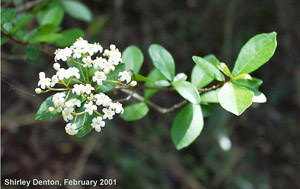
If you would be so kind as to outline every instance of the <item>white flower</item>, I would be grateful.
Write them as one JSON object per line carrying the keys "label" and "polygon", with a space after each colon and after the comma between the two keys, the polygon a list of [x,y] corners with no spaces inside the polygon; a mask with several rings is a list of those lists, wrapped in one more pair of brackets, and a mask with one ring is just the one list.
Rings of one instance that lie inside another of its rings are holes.
{"label": "white flower", "polygon": [[124,110],[121,103],[117,102],[115,103],[111,103],[109,107],[109,109],[116,111],[114,112],[118,114],[125,112],[124,111]]}
{"label": "white flower", "polygon": [[66,107],[74,107],[76,105],[78,107],[82,106],[81,105],[81,101],[75,98],[68,100],[65,104]]}
{"label": "white flower", "polygon": [[73,87],[72,92],[77,95],[81,95],[85,90],[85,86],[80,84],[75,84]]}
{"label": "white flower", "polygon": [[106,76],[104,72],[96,71],[93,77],[92,78],[92,79],[95,83],[96,81],[98,85],[102,85],[102,81],[106,80],[107,77]]}
{"label": "white flower", "polygon": [[75,67],[72,67],[68,69],[69,74],[72,76],[75,76],[78,80],[80,78],[79,69]]}
{"label": "white flower", "polygon": [[131,81],[129,85],[129,86],[133,87],[137,85],[137,81]]}
{"label": "white flower", "polygon": [[64,100],[65,102],[64,96],[65,98],[65,93],[57,93],[53,95],[52,100],[53,103],[55,107],[65,106],[64,105]]}
{"label": "white flower", "polygon": [[121,61],[122,63],[121,53],[117,47],[116,49],[116,46],[112,44],[111,46],[110,44],[110,50],[107,49],[105,50],[103,55],[109,57],[108,61],[112,63],[114,65],[118,65]]}
{"label": "white flower", "polygon": [[62,112],[63,119],[67,122],[68,122],[68,121],[73,119],[72,112],[74,111],[73,107],[66,107]]}
{"label": "white flower", "polygon": [[92,90],[94,90],[96,89],[89,84],[86,84],[85,87],[84,91],[86,94],[90,94]]}
{"label": "white flower", "polygon": [[51,81],[51,82],[50,86],[52,87],[56,86],[54,85],[57,84],[59,81],[58,77],[56,75],[52,76]]}
{"label": "white flower", "polygon": [[103,69],[104,73],[108,74],[109,72],[115,70],[115,69],[114,65],[110,62],[105,62],[102,66],[101,70],[102,69]]}
{"label": "white flower", "polygon": [[116,113],[112,110],[105,108],[102,110],[104,112],[103,119],[104,119],[108,118],[109,120],[113,119],[113,117],[115,114]]}
{"label": "white flower", "polygon": [[47,88],[46,87],[46,86],[50,86],[51,82],[51,79],[50,78],[46,78],[45,75],[45,73],[44,72],[40,72],[39,75],[39,79],[40,79],[38,83],[38,87],[39,86],[43,89]]}
{"label": "white flower", "polygon": [[125,71],[121,72],[117,75],[120,76],[120,81],[122,81],[123,83],[125,80],[127,84],[128,83],[131,81],[131,75],[128,71]]}
{"label": "white flower", "polygon": [[39,88],[36,88],[35,90],[36,94],[39,94],[43,91]]}
{"label": "white flower", "polygon": [[81,58],[82,54],[82,49],[78,48],[77,48],[73,50],[73,58],[77,59],[75,58]]}
{"label": "white flower", "polygon": [[72,50],[69,48],[67,47],[63,49],[57,49],[55,52],[55,61],[60,60],[66,61],[68,57],[70,57],[72,53]]}
{"label": "white flower", "polygon": [[68,123],[65,128],[66,133],[70,135],[76,135],[78,132],[76,125],[77,124],[72,123]]}
{"label": "white flower", "polygon": [[71,75],[69,69],[67,70],[63,68],[60,68],[57,72],[56,74],[59,79],[60,80],[67,79],[71,77]]}
{"label": "white flower", "polygon": [[101,127],[104,127],[105,126],[105,122],[103,120],[101,116],[99,116],[97,117],[92,119],[92,124],[90,125],[94,128],[95,128],[96,131],[99,132],[101,131]]}
{"label": "white flower", "polygon": [[93,65],[93,61],[90,56],[86,56],[88,57],[82,59],[82,60],[85,64],[84,63],[83,67],[92,67]]}
{"label": "white flower", "polygon": [[94,110],[96,111],[97,110],[97,106],[95,104],[94,106],[91,100],[90,102],[85,104],[84,107],[86,108],[85,111],[86,113],[87,111],[89,115],[92,115]]}
{"label": "white flower", "polygon": [[60,64],[58,63],[54,63],[53,66],[53,67],[57,72],[60,68]]}
{"label": "white flower", "polygon": [[99,69],[99,68],[103,69],[104,65],[107,61],[107,60],[101,57],[96,57],[96,58],[93,62],[94,67],[95,69]]}
{"label": "white flower", "polygon": [[112,101],[108,96],[103,93],[99,93],[101,94],[96,94],[95,96],[96,100],[96,104],[100,106],[101,105],[105,106],[109,106]]}

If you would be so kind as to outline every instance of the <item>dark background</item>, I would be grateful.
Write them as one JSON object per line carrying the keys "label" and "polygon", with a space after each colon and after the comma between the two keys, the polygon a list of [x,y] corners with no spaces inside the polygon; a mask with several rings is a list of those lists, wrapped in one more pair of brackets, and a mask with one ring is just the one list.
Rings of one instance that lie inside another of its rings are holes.
{"label": "dark background", "polygon": [[[145,62],[141,73],[146,75],[153,67],[146,50],[153,43],[159,43],[170,51],[176,62],[176,71],[190,74],[194,64],[190,58],[194,55],[204,56],[212,52],[231,68],[242,45],[251,37],[259,33],[277,31],[278,46],[273,59],[252,75],[263,79],[264,83],[260,89],[269,98],[266,104],[253,105],[239,117],[230,114],[216,105],[214,115],[205,119],[205,125],[201,135],[191,146],[177,152],[170,138],[170,128],[176,111],[163,116],[151,109],[148,116],[137,122],[125,122],[118,118],[106,123],[106,127],[99,133],[93,132],[83,139],[70,138],[64,131],[65,124],[61,118],[49,121],[35,122],[34,117],[39,105],[47,95],[32,96],[38,80],[39,71],[52,72],[53,55],[42,54],[37,61],[28,61],[24,56],[24,49],[11,53],[12,42],[2,46],[2,78],[1,85],[2,107],[2,130],[1,148],[2,178],[45,179],[55,179],[72,178],[85,179],[116,178],[118,188],[260,188],[264,189],[275,188],[300,188],[300,144],[300,67],[299,63],[300,41],[300,1],[294,0],[229,0],[225,1],[219,0],[203,1],[192,0],[176,1],[168,0],[112,1],[97,0],[93,1],[82,1],[93,11],[94,19],[91,23],[82,22],[65,15],[62,25],[63,29],[78,27],[85,31],[85,38],[91,41],[97,41],[106,46],[114,42],[121,51],[133,44],[139,46],[145,54]],[[171,92],[155,96],[153,100],[166,107],[178,102],[180,98]],[[219,141],[222,135],[230,138],[232,147],[228,152],[220,148]]]}

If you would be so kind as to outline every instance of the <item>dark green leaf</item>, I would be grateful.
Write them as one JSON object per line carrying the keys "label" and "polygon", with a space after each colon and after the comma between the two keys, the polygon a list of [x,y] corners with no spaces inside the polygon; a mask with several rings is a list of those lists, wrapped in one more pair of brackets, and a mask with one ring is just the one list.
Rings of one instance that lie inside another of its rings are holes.
{"label": "dark green leaf", "polygon": [[133,121],[138,120],[142,118],[148,114],[149,109],[146,103],[145,102],[142,102],[138,103],[129,105],[124,108],[124,113],[119,115],[121,116],[120,117],[126,121]]}
{"label": "dark green leaf", "polygon": [[[145,86],[148,87],[158,87],[155,82],[158,81],[166,79],[157,69],[153,69],[148,75],[147,78],[153,81],[145,82]],[[147,100],[152,97],[152,96],[158,92],[157,90],[150,89],[146,89],[144,92],[144,96],[145,100]]]}
{"label": "dark green leaf", "polygon": [[214,111],[212,106],[211,105],[201,104],[202,113],[204,118],[209,116],[213,114],[213,110]]}
{"label": "dark green leaf", "polygon": [[29,41],[38,35],[39,31],[38,28],[36,28],[32,30],[31,31],[26,33],[24,37],[24,41],[28,41],[27,42]]}
{"label": "dark green leaf", "polygon": [[[98,116],[96,115],[98,114],[94,113],[91,115],[87,114],[89,113],[85,113],[81,115],[80,115],[76,118],[76,122],[75,123],[78,129],[78,133],[75,135],[79,138],[81,138],[83,137],[90,133],[93,129],[91,125],[92,123],[92,119]],[[82,106],[76,109],[76,112],[83,112],[85,109],[83,104]],[[75,121],[75,118],[74,119]]]}
{"label": "dark green leaf", "polygon": [[60,47],[62,47],[71,46],[79,37],[83,37],[84,36],[84,32],[80,29],[75,28],[71,28],[73,29],[65,30],[59,34],[63,35],[61,36],[63,37],[55,41],[55,44]]}
{"label": "dark green leaf", "polygon": [[88,7],[84,4],[78,1],[64,0],[65,1],[61,1],[61,3],[66,12],[71,16],[76,19],[84,21],[89,22],[92,20],[92,13]]}
{"label": "dark green leaf", "polygon": [[194,104],[199,104],[200,102],[200,96],[198,90],[195,88],[196,87],[189,82],[187,81],[178,81],[171,84],[173,85],[173,86],[180,95],[187,100]]}
{"label": "dark green leaf", "polygon": [[39,26],[38,30],[39,28],[39,35],[44,35],[49,34],[53,32],[54,32],[54,31],[56,27],[54,24],[47,24]]}
{"label": "dark green leaf", "polygon": [[[124,71],[125,69],[125,65],[126,64],[122,63],[116,66],[114,71],[113,71],[108,75],[107,80],[116,81],[118,81],[119,78],[118,73]],[[115,88],[117,85],[116,83],[112,83],[107,81],[104,81],[103,85],[100,86],[97,90],[97,92],[107,93],[108,92]]]}
{"label": "dark green leaf", "polygon": [[54,105],[52,101],[53,95],[51,96],[49,96],[41,105],[35,117],[35,120],[46,120],[51,119],[58,116],[60,113],[55,110],[51,112],[47,109],[50,107],[54,107]]}
{"label": "dark green leaf", "polygon": [[49,9],[48,8],[42,19],[40,24],[43,25],[51,24],[55,26],[55,27],[59,25],[60,24],[62,20],[64,15],[64,12],[62,8],[63,7],[57,6],[54,7]]}
{"label": "dark green leaf", "polygon": [[39,56],[39,50],[36,46],[28,45],[27,47],[26,45],[25,53],[27,58],[32,61],[37,60]]}
{"label": "dark green leaf", "polygon": [[9,40],[9,38],[7,37],[1,37],[1,46],[8,42]]}
{"label": "dark green leaf", "polygon": [[174,60],[172,56],[166,49],[161,46],[157,44],[153,44],[149,47],[148,51],[154,65],[156,69],[162,73],[169,81],[172,81],[174,77],[175,73],[175,64]]}
{"label": "dark green leaf", "polygon": [[214,78],[219,81],[223,81],[225,80],[224,76],[216,66],[212,63],[211,63],[205,59],[197,56],[193,56],[192,58],[195,63],[200,67],[202,68],[202,70],[206,72],[210,77]]}
{"label": "dark green leaf", "polygon": [[218,99],[220,103],[221,106],[226,110],[238,116],[242,114],[252,103],[252,99],[254,95],[254,93],[250,90],[245,87],[237,85],[233,83],[229,82],[227,82],[221,89],[218,94]]}
{"label": "dark green leaf", "polygon": [[203,118],[202,114],[201,107],[200,105],[190,104],[188,104],[177,114],[173,122],[173,124],[171,130],[171,137],[174,144],[177,150],[179,150],[186,147],[192,143],[200,134],[203,128],[204,123],[203,122]]}
{"label": "dark green leaf", "polygon": [[15,22],[14,33],[18,31],[24,27],[32,18],[33,20],[34,15],[30,13],[26,14],[28,13],[24,14],[23,14],[18,17],[18,20],[16,17]]}
{"label": "dark green leaf", "polygon": [[139,73],[139,72],[144,60],[144,57],[142,52],[138,47],[134,46],[130,46],[126,48],[122,54],[122,60],[126,65],[126,70],[133,70],[134,73]]}
{"label": "dark green leaf", "polygon": [[268,61],[273,55],[275,51],[277,45],[276,36],[276,32],[271,32],[273,33],[265,33],[257,35],[251,38],[242,48],[235,63],[232,73],[234,77],[240,74],[246,73],[250,73],[254,71],[260,67]]}
{"label": "dark green leaf", "polygon": [[233,83],[244,86],[248,88],[258,89],[262,84],[263,82],[261,79],[255,78],[253,76],[252,80],[234,80]]}
{"label": "dark green leaf", "polygon": [[15,15],[16,14],[15,9],[11,8],[6,8],[8,9],[2,9],[1,12],[1,24],[5,24],[5,23],[10,21]]}

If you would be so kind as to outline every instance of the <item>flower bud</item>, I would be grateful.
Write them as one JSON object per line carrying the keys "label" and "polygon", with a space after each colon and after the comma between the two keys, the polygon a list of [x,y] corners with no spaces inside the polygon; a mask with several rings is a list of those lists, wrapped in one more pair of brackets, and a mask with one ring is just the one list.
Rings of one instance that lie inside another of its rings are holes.
{"label": "flower bud", "polygon": [[43,91],[39,88],[36,88],[35,90],[36,94],[39,94]]}
{"label": "flower bud", "polygon": [[54,110],[54,108],[53,107],[49,107],[48,110],[49,112],[53,112]]}
{"label": "flower bud", "polygon": [[54,63],[53,66],[53,67],[57,72],[60,68],[60,64],[58,63]]}
{"label": "flower bud", "polygon": [[137,85],[137,82],[136,81],[132,81],[129,85],[129,86],[133,87]]}

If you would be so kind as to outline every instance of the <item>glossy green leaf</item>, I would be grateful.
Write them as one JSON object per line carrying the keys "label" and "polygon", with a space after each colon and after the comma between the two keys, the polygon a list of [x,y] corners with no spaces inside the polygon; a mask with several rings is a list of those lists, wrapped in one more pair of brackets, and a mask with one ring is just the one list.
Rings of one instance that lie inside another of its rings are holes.
{"label": "glossy green leaf", "polygon": [[61,6],[55,6],[55,7],[48,9],[46,13],[44,15],[42,20],[41,21],[41,25],[44,25],[51,24],[55,26],[58,26],[61,22],[63,20],[64,12]]}
{"label": "glossy green leaf", "polygon": [[[153,81],[149,81],[145,82],[145,86],[148,87],[158,87],[155,82],[157,81],[164,80],[165,78],[157,69],[154,69],[148,74],[147,78]],[[158,92],[159,91],[151,89],[148,89],[144,90],[144,96],[145,100],[147,100],[152,97],[152,96]]]}
{"label": "glossy green leaf", "polygon": [[34,42],[51,42],[59,39],[63,37],[62,36],[61,34],[48,34],[44,35],[38,36],[31,40]]}
{"label": "glossy green leaf", "polygon": [[261,79],[255,78],[253,76],[252,80],[234,80],[233,83],[244,86],[250,88],[257,89],[258,91],[258,88],[262,85],[263,81]]}
{"label": "glossy green leaf", "polygon": [[152,80],[140,74],[133,74],[132,78],[134,79],[132,80],[141,81],[152,81]]}
{"label": "glossy green leaf", "polygon": [[225,63],[219,63],[217,66],[219,70],[220,70],[226,75],[231,78],[232,78],[232,74],[228,67]]}
{"label": "glossy green leaf", "polygon": [[212,106],[211,105],[201,104],[201,108],[202,112],[204,118],[209,116],[213,114],[213,110],[214,111]]}
{"label": "glossy green leaf", "polygon": [[252,99],[254,95],[254,93],[250,90],[245,87],[237,85],[233,83],[229,82],[227,82],[221,89],[218,94],[218,99],[220,103],[221,106],[226,110],[238,116],[242,114],[252,103]]}
{"label": "glossy green leaf", "polygon": [[251,75],[247,74],[241,74],[237,76],[232,79],[233,80],[252,80],[252,79]]}
{"label": "glossy green leaf", "polygon": [[15,13],[16,15],[15,9],[11,8],[6,8],[8,9],[2,9],[1,12],[1,24],[6,24],[4,23],[9,22],[13,17],[14,19]]}
{"label": "glossy green leaf", "polygon": [[[193,69],[191,75],[191,83],[195,85],[197,89],[200,89],[205,86],[212,82],[215,79],[211,77],[201,68],[201,67],[196,64]],[[205,59],[214,65],[216,65],[220,62],[219,61],[214,55],[211,54],[204,57],[204,59]]]}
{"label": "glossy green leaf", "polygon": [[[114,71],[113,71],[107,76],[107,80],[116,81],[118,81],[119,78],[118,73],[124,71],[125,69],[125,65],[126,64],[122,63],[116,66]],[[117,85],[116,83],[112,83],[107,81],[104,81],[103,85],[102,85],[95,91],[105,93],[110,91],[116,87]]]}
{"label": "glossy green leaf", "polygon": [[198,91],[195,87],[194,85],[187,81],[178,81],[171,84],[173,85],[173,86],[180,95],[187,100],[194,104],[199,104],[200,102],[200,96]]}
{"label": "glossy green leaf", "polygon": [[169,81],[172,81],[174,77],[175,73],[175,63],[173,58],[171,54],[163,47],[157,44],[153,44],[149,47],[148,51],[154,65],[156,69],[162,73]]}
{"label": "glossy green leaf", "polygon": [[[89,113],[85,113],[83,114],[78,116],[76,119],[75,123],[77,127],[78,131],[79,132],[75,135],[79,138],[81,138],[85,136],[90,133],[93,129],[91,125],[92,123],[92,119],[98,116],[96,115],[98,114],[94,113],[91,115],[87,114]],[[83,112],[85,109],[83,104],[82,106],[76,109],[76,112]]]}
{"label": "glossy green leaf", "polygon": [[54,107],[54,105],[52,101],[53,95],[52,95],[48,97],[41,105],[35,117],[35,120],[46,120],[51,119],[58,116],[60,113],[55,110],[51,112],[47,109],[50,107]]}
{"label": "glossy green leaf", "polygon": [[203,122],[203,118],[202,114],[201,107],[200,105],[192,104],[188,104],[177,114],[173,122],[173,124],[171,130],[171,137],[174,144],[177,150],[179,150],[188,146],[199,136],[203,128],[204,123]]}
{"label": "glossy green leaf", "polygon": [[142,51],[136,46],[130,46],[126,48],[122,54],[122,60],[126,65],[126,70],[133,70],[134,73],[139,73],[140,70],[144,60],[144,57]]}
{"label": "glossy green leaf", "polygon": [[219,103],[218,97],[218,93],[220,90],[221,89],[217,89],[212,91],[206,92],[200,96],[201,98],[201,102],[214,103]]}
{"label": "glossy green leaf", "polygon": [[157,80],[159,81],[155,81],[155,85],[159,87],[167,87],[171,85],[169,81],[165,80]]}
{"label": "glossy green leaf", "polygon": [[179,81],[183,81],[187,80],[187,75],[184,73],[179,73],[174,77],[173,82]]}
{"label": "glossy green leaf", "polygon": [[63,37],[55,41],[55,44],[60,47],[62,47],[71,46],[79,37],[83,37],[84,35],[84,34],[83,30],[77,28],[73,28],[71,29],[65,30],[59,34],[63,35],[61,36]]}
{"label": "glossy green leaf", "polygon": [[240,74],[246,73],[250,73],[254,71],[260,67],[268,61],[273,55],[275,51],[277,45],[276,36],[276,32],[271,32],[273,33],[265,33],[257,35],[251,38],[242,48],[235,63],[232,73],[234,77]]}
{"label": "glossy green leaf", "polygon": [[84,4],[78,1],[66,0],[62,0],[61,3],[66,12],[71,16],[76,19],[88,22],[92,21],[93,15],[92,17],[92,13],[88,7]]}
{"label": "glossy green leaf", "polygon": [[38,47],[30,45],[27,45],[25,51],[26,56],[29,60],[33,61],[38,59],[39,55],[39,51]]}
{"label": "glossy green leaf", "polygon": [[138,103],[129,105],[124,108],[124,113],[119,115],[121,116],[120,117],[126,121],[133,121],[138,120],[144,117],[148,113],[149,109],[146,103],[145,102],[142,102]]}
{"label": "glossy green leaf", "polygon": [[219,81],[223,81],[225,80],[224,76],[216,66],[212,63],[203,58],[197,56],[193,56],[192,58],[195,63],[200,67],[202,68],[202,70],[206,72],[210,77],[214,78]]}
{"label": "glossy green leaf", "polygon": [[252,101],[254,103],[265,103],[267,100],[266,96],[261,92],[257,90],[253,89],[251,89],[254,93],[254,95]]}

